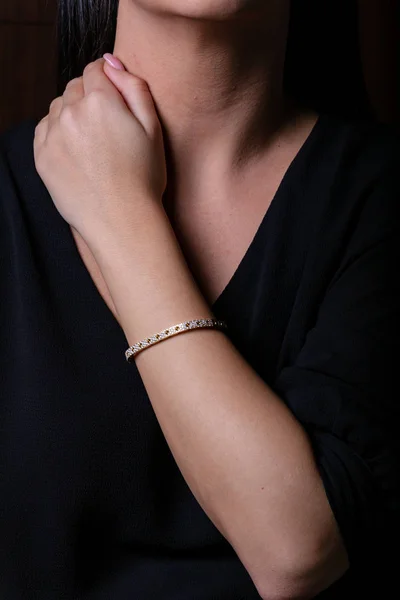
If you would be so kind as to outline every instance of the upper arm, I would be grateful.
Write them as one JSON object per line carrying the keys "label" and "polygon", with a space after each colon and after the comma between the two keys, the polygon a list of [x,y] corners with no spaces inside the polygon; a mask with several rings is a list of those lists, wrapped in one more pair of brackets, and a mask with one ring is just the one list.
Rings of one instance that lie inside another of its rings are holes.
{"label": "upper arm", "polygon": [[286,403],[308,432],[325,489],[349,556],[350,566],[364,566],[371,561],[378,561],[384,554],[385,536],[391,535],[400,510],[399,450],[397,441],[400,418],[399,385],[397,373],[400,368],[400,230],[399,213],[400,195],[396,169],[391,169],[375,187],[367,200],[346,252],[323,298],[315,323],[308,333],[303,346],[294,363],[283,367],[275,382],[274,389]]}

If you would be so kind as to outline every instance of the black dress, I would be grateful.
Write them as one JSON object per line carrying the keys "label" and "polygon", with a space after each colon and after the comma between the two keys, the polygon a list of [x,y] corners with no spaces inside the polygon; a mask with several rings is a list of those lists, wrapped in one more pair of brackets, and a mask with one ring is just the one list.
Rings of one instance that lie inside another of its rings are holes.
{"label": "black dress", "polygon": [[[254,600],[260,597],[237,555],[194,498],[174,460],[156,418],[136,365],[125,362],[126,337],[98,292],[78,252],[69,227],[57,211],[35,169],[32,146],[35,122],[27,121],[0,136],[0,598],[7,600]],[[349,553],[351,569],[320,598],[386,598],[398,553],[388,545],[398,539],[399,503],[398,475],[400,286],[399,281],[399,141],[385,129],[347,123],[323,115],[290,166],[241,263],[212,308],[215,315],[228,323],[228,336],[250,364],[285,401],[310,436],[326,491]]]}

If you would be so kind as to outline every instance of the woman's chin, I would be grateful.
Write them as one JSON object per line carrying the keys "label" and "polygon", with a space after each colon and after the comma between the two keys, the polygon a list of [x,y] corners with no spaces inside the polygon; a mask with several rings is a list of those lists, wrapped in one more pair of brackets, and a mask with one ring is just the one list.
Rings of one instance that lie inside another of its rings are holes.
{"label": "woman's chin", "polygon": [[134,0],[136,4],[151,12],[164,13],[183,17],[214,20],[224,20],[241,16],[248,11],[249,15],[255,11],[260,12],[265,8],[265,4],[275,2],[278,0]]}

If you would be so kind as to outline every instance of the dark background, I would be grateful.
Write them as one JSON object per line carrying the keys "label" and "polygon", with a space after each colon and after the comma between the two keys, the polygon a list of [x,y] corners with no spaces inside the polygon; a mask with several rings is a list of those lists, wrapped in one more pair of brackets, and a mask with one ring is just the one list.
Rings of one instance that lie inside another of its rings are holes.
{"label": "dark background", "polygon": [[[398,63],[398,25],[397,24],[400,0],[292,0],[293,16],[289,39],[287,73],[287,85],[304,103],[318,110],[363,119],[374,119],[399,124]],[[56,0],[0,0],[0,131],[23,119],[33,117],[40,118],[47,114],[50,101],[57,96],[57,63]],[[360,2],[366,8],[362,20],[357,10]]]}
{"label": "dark background", "polygon": [[48,107],[51,101],[56,95],[57,60],[55,19],[56,11],[56,0],[0,0],[0,130],[25,118],[44,116],[48,111]]}

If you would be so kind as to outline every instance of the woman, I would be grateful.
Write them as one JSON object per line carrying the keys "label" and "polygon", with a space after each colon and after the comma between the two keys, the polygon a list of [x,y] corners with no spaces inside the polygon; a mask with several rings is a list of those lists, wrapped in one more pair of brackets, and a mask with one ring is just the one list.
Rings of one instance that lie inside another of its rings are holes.
{"label": "woman", "polygon": [[[284,93],[282,83],[290,3],[279,0],[120,0],[115,23],[114,3],[104,1],[92,15],[106,40],[116,23],[114,51],[89,64],[82,76],[73,79],[39,123],[25,123],[1,137],[1,402],[2,444],[1,577],[4,598],[249,600],[253,599],[342,598],[344,594],[384,593],[393,572],[387,545],[395,538],[399,507],[396,380],[400,292],[395,269],[399,259],[398,144],[388,132],[319,115],[295,105]],[[80,37],[74,2],[64,2],[76,19],[66,30]]]}

